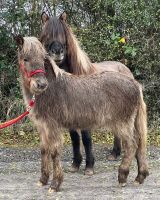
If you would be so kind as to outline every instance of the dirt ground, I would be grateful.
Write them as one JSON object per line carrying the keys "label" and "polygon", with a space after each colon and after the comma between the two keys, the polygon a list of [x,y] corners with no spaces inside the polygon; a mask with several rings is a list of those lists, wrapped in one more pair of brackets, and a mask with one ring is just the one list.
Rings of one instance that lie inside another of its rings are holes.
{"label": "dirt ground", "polygon": [[84,161],[79,172],[74,174],[69,171],[72,156],[71,151],[71,146],[65,146],[62,160],[64,171],[64,180],[60,192],[49,195],[48,192],[49,185],[41,187],[37,186],[37,182],[40,176],[40,154],[39,149],[5,148],[6,147],[0,148],[0,200],[48,200],[52,199],[61,200],[110,200],[114,199],[119,200],[125,199],[142,200],[146,199],[155,200],[160,199],[160,148],[154,147],[153,146],[148,148],[148,152],[150,175],[146,180],[144,184],[139,186],[134,186],[133,182],[136,176],[137,170],[135,161],[133,162],[128,179],[128,183],[126,187],[120,188],[117,181],[117,172],[120,161],[107,161],[106,154],[109,154],[109,149],[103,145],[94,145],[94,153],[96,158],[95,169],[95,174],[91,177],[83,175],[84,165]]}

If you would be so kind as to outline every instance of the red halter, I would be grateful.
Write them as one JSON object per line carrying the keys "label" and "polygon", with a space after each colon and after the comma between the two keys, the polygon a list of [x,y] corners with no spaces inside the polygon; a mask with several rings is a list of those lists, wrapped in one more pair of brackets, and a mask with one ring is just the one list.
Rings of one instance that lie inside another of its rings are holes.
{"label": "red halter", "polygon": [[42,73],[45,74],[45,71],[42,69],[38,69],[28,72],[25,68],[24,63],[20,63],[20,70],[24,73],[27,78],[31,78],[33,76],[38,73]]}

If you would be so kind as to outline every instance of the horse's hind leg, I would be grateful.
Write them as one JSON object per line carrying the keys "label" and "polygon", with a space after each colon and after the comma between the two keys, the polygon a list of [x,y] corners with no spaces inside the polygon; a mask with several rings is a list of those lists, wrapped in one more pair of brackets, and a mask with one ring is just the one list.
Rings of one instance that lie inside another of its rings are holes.
{"label": "horse's hind leg", "polygon": [[93,175],[94,171],[93,170],[94,162],[94,158],[92,150],[92,140],[90,131],[86,130],[83,130],[81,131],[83,144],[85,149],[86,157],[86,162],[85,175]]}
{"label": "horse's hind leg", "polygon": [[[140,135],[140,138],[136,139],[138,140],[137,144],[138,142],[138,147],[136,153],[136,157],[138,168],[138,174],[135,180],[135,183],[141,184],[143,183],[145,178],[149,175],[148,168],[147,157],[146,159],[147,151],[147,136],[144,130],[143,134]],[[141,126],[143,125],[142,123]]]}
{"label": "horse's hind leg", "polygon": [[135,180],[135,182],[140,184],[143,183],[145,178],[149,175],[148,168],[147,157],[146,159],[147,151],[147,117],[146,106],[142,98],[140,107],[139,107],[135,123],[135,129],[136,135],[140,136],[137,138],[138,142],[138,147],[136,152],[136,156],[138,167],[138,174]]}
{"label": "horse's hind leg", "polygon": [[73,161],[70,171],[72,172],[76,172],[80,169],[79,168],[82,161],[82,156],[80,150],[80,137],[77,131],[75,130],[70,130],[70,135],[72,143],[73,149]]}
{"label": "horse's hind leg", "polygon": [[132,131],[128,131],[126,132],[122,132],[125,134],[122,136],[122,140],[124,145],[124,156],[123,156],[121,164],[119,168],[118,179],[119,182],[121,186],[125,186],[127,181],[127,179],[129,172],[129,168],[134,157],[136,152],[136,147],[137,149],[136,143],[133,138],[133,134]]}
{"label": "horse's hind leg", "polygon": [[119,137],[115,136],[114,137],[114,145],[110,155],[106,158],[111,161],[116,160],[119,155],[120,157],[121,151],[121,139]]}
{"label": "horse's hind leg", "polygon": [[148,166],[146,156],[146,146],[142,146],[141,143],[138,148],[136,153],[136,157],[138,168],[138,174],[135,180],[135,183],[141,184],[143,183],[145,178],[149,175],[148,168]]}

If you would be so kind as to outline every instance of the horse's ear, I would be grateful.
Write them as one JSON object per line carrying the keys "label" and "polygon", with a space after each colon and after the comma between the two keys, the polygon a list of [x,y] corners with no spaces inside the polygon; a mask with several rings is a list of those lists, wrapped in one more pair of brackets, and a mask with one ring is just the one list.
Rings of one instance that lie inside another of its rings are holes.
{"label": "horse's ear", "polygon": [[49,16],[44,12],[41,14],[41,18],[42,24],[44,24],[49,20]]}
{"label": "horse's ear", "polygon": [[16,42],[18,47],[22,48],[24,43],[24,39],[22,35],[14,35],[14,39]]}
{"label": "horse's ear", "polygon": [[65,22],[66,22],[67,18],[67,15],[65,11],[59,16],[59,19]]}

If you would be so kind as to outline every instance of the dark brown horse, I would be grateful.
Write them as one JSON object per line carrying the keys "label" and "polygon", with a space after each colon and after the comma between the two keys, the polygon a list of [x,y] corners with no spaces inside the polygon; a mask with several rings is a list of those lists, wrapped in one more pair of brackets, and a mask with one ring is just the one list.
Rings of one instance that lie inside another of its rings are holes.
{"label": "dark brown horse", "polygon": [[[59,67],[73,74],[79,75],[82,74],[88,74],[93,73],[96,71],[113,71],[121,73],[126,75],[132,78],[134,78],[130,70],[126,66],[121,63],[113,61],[107,61],[99,63],[95,63],[93,64],[85,53],[81,48],[76,38],[71,29],[66,22],[66,15],[64,12],[59,18],[53,17],[54,18],[48,17],[44,12],[42,15],[43,28],[40,39],[45,46],[47,51],[51,57],[55,60]],[[91,135],[89,130],[81,130],[83,144],[85,149],[86,155],[86,165],[85,174],[91,175],[93,173],[94,157],[92,151],[92,146]],[[75,130],[70,130],[70,134],[72,141],[73,148],[73,152],[74,156],[73,155],[72,171],[76,171],[78,170],[82,160],[82,156],[80,150],[80,137],[77,131]],[[112,160],[117,158],[120,154],[121,150],[121,142],[119,138],[115,137],[114,142],[114,146],[110,156],[108,158]]]}
{"label": "dark brown horse", "polygon": [[35,105],[31,111],[30,116],[37,128],[40,134],[41,144],[41,153],[42,157],[41,170],[42,175],[39,181],[43,184],[47,184],[49,177],[49,159],[52,158],[53,164],[53,178],[50,187],[50,191],[58,191],[63,179],[63,173],[60,160],[62,143],[62,133],[60,132],[61,128],[89,130],[103,127],[112,132],[122,140],[124,145],[124,155],[119,169],[118,176],[119,183],[123,186],[126,184],[127,178],[132,160],[136,156],[138,168],[138,174],[135,181],[141,185],[148,174],[148,170],[146,158],[147,127],[146,118],[146,106],[143,100],[142,88],[135,80],[119,73],[113,72],[102,72],[89,75],[83,75],[79,76],[73,75],[62,70],[57,66],[52,58],[47,57],[48,61],[44,64],[44,60],[46,53],[42,45],[37,38],[31,37],[25,37],[17,36],[16,40],[19,47],[18,55],[18,59],[20,67],[20,72],[23,95],[26,105],[31,100],[33,95],[35,95]]}

